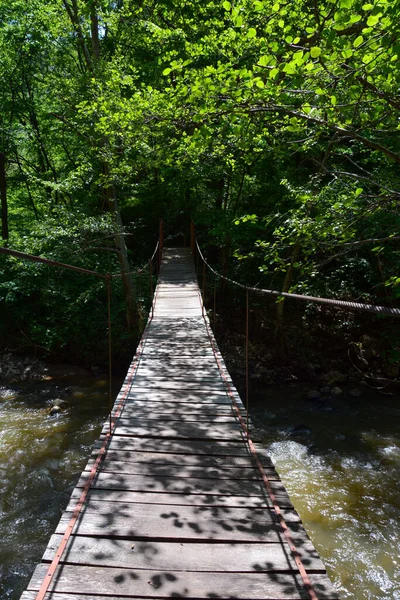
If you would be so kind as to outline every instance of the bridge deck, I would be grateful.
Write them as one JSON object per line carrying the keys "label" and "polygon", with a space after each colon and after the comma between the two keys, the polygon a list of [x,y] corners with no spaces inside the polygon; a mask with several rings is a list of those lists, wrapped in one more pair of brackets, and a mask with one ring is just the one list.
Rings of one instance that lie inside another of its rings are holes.
{"label": "bridge deck", "polygon": [[[227,598],[270,600],[310,598],[308,594],[244,436],[216,358],[220,361],[240,411],[246,413],[218,352],[214,353],[202,314],[200,297],[190,252],[185,249],[165,249],[158,285],[153,318],[145,333],[139,365],[131,382],[129,373],[115,407],[126,393],[126,400],[107,450],[46,596],[54,600],[82,600],[183,597],[194,599]],[[323,564],[307,535],[269,458],[260,449],[259,456],[318,598],[332,600],[338,598],[328,578]],[[70,520],[97,454],[95,449],[39,565],[21,599],[31,600],[35,598]],[[104,438],[110,426],[106,423],[102,433]]]}

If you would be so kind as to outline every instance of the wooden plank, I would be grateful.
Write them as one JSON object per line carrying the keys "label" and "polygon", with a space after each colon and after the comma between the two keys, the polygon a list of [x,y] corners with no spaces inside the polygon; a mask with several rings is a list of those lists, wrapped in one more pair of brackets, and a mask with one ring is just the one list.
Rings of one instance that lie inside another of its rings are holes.
{"label": "wooden plank", "polygon": [[[205,543],[199,544],[187,542],[181,543],[137,540],[133,545],[131,540],[113,540],[105,538],[96,538],[81,536],[74,536],[69,543],[61,563],[140,569],[168,570],[175,571],[236,572],[239,568],[241,572],[296,571],[296,565],[292,555],[280,544],[251,543]],[[298,549],[302,560],[308,573],[325,573],[325,566],[310,541],[306,543]],[[62,538],[62,535],[53,535],[43,557],[43,561],[51,561]]]}
{"label": "wooden plank", "polygon": [[[188,497],[179,496],[183,501],[176,500],[174,504],[159,502],[158,498],[164,499],[167,494],[153,494],[151,498],[148,493],[144,501],[137,493],[137,502],[114,501],[89,495],[81,514],[93,514],[104,517],[103,524],[106,520],[108,525],[113,525],[118,518],[122,527],[129,527],[134,523],[142,521],[140,526],[144,529],[153,527],[150,523],[146,522],[150,516],[158,521],[161,519],[168,520],[181,518],[184,522],[192,522],[211,523],[215,521],[220,529],[222,523],[231,521],[240,529],[242,525],[250,525],[254,524],[257,528],[261,525],[266,524],[270,526],[275,523],[277,532],[282,533],[274,508],[265,506],[229,506],[216,502],[209,504],[206,498],[202,504],[191,497],[192,503],[188,503]],[[298,527],[301,523],[300,517],[293,507],[282,507],[281,511],[286,521],[291,524],[297,536],[304,535],[304,529]],[[154,537],[170,537],[165,534],[164,526],[169,524],[164,522],[158,530]],[[74,504],[72,500],[65,512],[72,514],[74,509]],[[235,542],[234,529],[232,529],[232,542]],[[228,529],[224,527],[226,536]],[[246,534],[251,534],[251,531],[247,530]],[[69,522],[65,518],[63,522]],[[82,534],[78,531],[73,533]],[[63,533],[64,529],[58,532]]]}
{"label": "wooden plank", "polygon": [[201,390],[184,390],[180,389],[174,390],[161,389],[157,390],[148,388],[144,386],[139,386],[135,384],[130,390],[127,396],[128,400],[135,400],[136,399],[156,402],[157,401],[164,403],[167,402],[185,402],[217,404],[225,404],[232,405],[232,400],[227,394],[226,390],[214,390],[211,392]]}
{"label": "wooden plank", "polygon": [[155,365],[149,365],[141,361],[138,369],[137,376],[146,377],[169,378],[188,379],[192,381],[203,380],[207,381],[212,380],[221,380],[221,373],[218,368],[216,363],[211,367],[207,369],[201,368],[188,367],[187,365],[179,366],[169,366],[159,363]]}
{"label": "wooden plank", "polygon": [[155,355],[147,355],[144,353],[140,360],[140,365],[150,368],[156,368],[160,367],[165,368],[171,367],[192,369],[199,366],[207,369],[217,367],[217,365],[214,356],[206,357],[202,357],[201,359],[190,357],[180,357],[182,356],[175,357],[168,355],[160,359]]}
{"label": "wooden plank", "polygon": [[[251,598],[255,600],[275,600],[279,598],[301,599],[309,597],[300,577],[293,574],[265,573],[230,573],[228,577],[223,573],[205,573],[140,570],[68,565],[64,565],[58,568],[48,590],[71,594],[78,592],[82,594],[92,594],[95,589],[97,594],[108,595],[115,599],[118,595],[127,597],[144,598],[148,597],[159,598],[184,597],[193,599],[212,598],[235,598],[239,600]],[[310,579],[317,591],[319,600],[337,600],[338,596],[326,575],[310,575]],[[47,570],[47,565],[39,565],[35,571],[29,586],[28,590],[38,590]]]}
{"label": "wooden plank", "polygon": [[[271,508],[272,504],[269,498],[260,495],[248,496],[230,496],[214,494],[166,493],[161,492],[157,493],[141,491],[105,489],[97,488],[91,488],[89,494],[89,498],[98,500],[104,502],[116,502],[137,503],[158,504],[176,506],[186,505],[193,506],[213,506],[259,508]],[[277,496],[278,505],[282,508],[294,508],[287,493],[279,493]],[[78,487],[73,490],[67,510],[74,510],[76,504],[80,497],[82,492],[81,488]]]}
{"label": "wooden plank", "polygon": [[175,352],[177,348],[175,345],[168,347],[162,346],[155,344],[144,344],[142,356],[148,358],[167,359],[174,355],[178,354],[182,358],[189,358],[197,360],[201,360],[205,358],[209,359],[214,358],[214,354],[209,345],[202,344],[188,348],[179,347],[179,352]]}
{"label": "wooden plank", "polygon": [[[260,542],[277,543],[283,541],[283,535],[279,526],[274,518],[273,512],[267,509],[263,510],[236,508],[228,508],[177,506],[171,507],[160,505],[116,503],[95,503],[82,512],[74,528],[74,534],[95,537],[114,537],[124,539],[179,540],[233,542]],[[304,530],[299,523],[299,517],[293,510],[290,514],[287,510],[287,521],[292,526],[296,523],[298,537],[307,538]],[[55,533],[61,535],[65,533],[73,513],[64,512]]]}
{"label": "wooden plank", "polygon": [[212,393],[217,392],[226,393],[226,389],[224,384],[221,379],[219,381],[211,382],[202,382],[201,380],[197,381],[173,380],[165,378],[144,378],[139,376],[135,378],[135,387],[143,389],[146,391],[156,390],[175,391],[198,391],[204,393]]}
{"label": "wooden plank", "polygon": [[[266,493],[261,482],[237,480],[222,480],[206,479],[199,477],[186,478],[161,476],[154,477],[150,476],[100,472],[96,478],[92,486],[93,489],[106,489],[127,490],[141,492],[168,492],[188,494],[196,494],[254,496],[259,496],[266,497]],[[271,480],[270,484],[276,494],[280,496],[286,496],[287,492],[281,482]],[[79,488],[84,487],[89,473],[83,472],[77,484]]]}
{"label": "wooden plank", "polygon": [[[166,403],[175,404],[175,409],[179,410],[178,404],[183,404],[189,407],[190,405],[195,406],[200,404],[205,407],[208,405],[211,408],[224,405],[229,408],[233,406],[232,399],[226,393],[212,392],[210,394],[204,393],[199,394],[196,390],[192,390],[185,393],[181,390],[159,390],[133,387],[128,393],[125,401],[125,405],[135,406],[136,402],[159,403],[161,407],[168,404]],[[245,409],[242,403],[235,398],[236,405],[243,411]],[[115,403],[118,404],[118,398]]]}
{"label": "wooden plank", "polygon": [[[218,467],[222,469],[230,469],[233,467],[255,467],[255,463],[250,456],[238,457],[236,456],[222,457],[200,454],[178,454],[158,452],[145,452],[125,449],[113,450],[108,449],[106,455],[106,462],[111,461],[120,461],[131,462],[139,464],[143,462],[147,465],[174,465],[175,467],[186,466]],[[263,458],[263,464],[269,467],[273,466],[269,457]],[[93,450],[92,457],[94,460],[98,454],[98,450]]]}
{"label": "wooden plank", "polygon": [[127,401],[123,409],[123,417],[135,417],[139,418],[149,414],[154,415],[156,419],[160,416],[171,417],[173,421],[178,418],[192,415],[203,416],[236,416],[236,410],[229,404],[224,404],[184,402],[180,402],[178,407],[175,402],[155,402],[147,400],[141,401],[137,399],[132,401]]}
{"label": "wooden plank", "polygon": [[117,423],[126,427],[133,427],[142,426],[151,427],[158,424],[173,424],[177,422],[184,423],[200,423],[203,425],[213,426],[215,424],[229,424],[233,423],[238,424],[238,419],[234,414],[228,415],[205,414],[199,413],[179,414],[177,411],[165,414],[148,411],[137,414],[134,410],[131,416],[127,414],[122,414]]}
{"label": "wooden plank", "polygon": [[[181,478],[201,477],[206,479],[255,480],[259,481],[260,477],[260,473],[256,467],[227,467],[223,468],[219,466],[204,466],[200,464],[193,466],[188,466],[176,464],[171,461],[169,463],[161,465],[122,460],[117,461],[111,459],[108,455],[101,465],[101,472],[116,473],[122,473],[136,475],[146,475],[154,477],[178,476]],[[274,468],[270,467],[264,467],[264,471],[269,479],[276,480],[280,479]],[[85,471],[91,470],[95,460],[90,459],[85,467]]]}
{"label": "wooden plank", "polygon": [[[241,430],[238,425],[228,423],[209,426],[200,424],[173,422],[168,422],[168,426],[154,424],[147,426],[124,427],[117,422],[115,430],[115,435],[135,437],[152,437],[189,439],[198,440],[237,440],[241,434]],[[101,433],[106,434],[109,428],[107,423]]]}
{"label": "wooden plank", "polygon": [[[252,456],[250,452],[239,438],[229,442],[221,440],[219,441],[209,441],[205,440],[201,441],[190,440],[148,439],[125,438],[114,435],[112,438],[108,447],[111,450],[129,450],[133,451],[138,450],[142,452],[156,452],[191,455],[195,454],[210,455],[217,457],[231,456],[248,457]],[[94,446],[100,447],[102,441],[97,441]],[[260,456],[267,456],[266,452],[264,449]]]}
{"label": "wooden plank", "polygon": [[199,375],[194,372],[169,373],[156,375],[153,370],[147,373],[139,367],[134,380],[134,385],[143,386],[160,387],[176,389],[201,389],[205,391],[211,389],[227,390],[220,372],[216,371],[214,374],[206,375]]}

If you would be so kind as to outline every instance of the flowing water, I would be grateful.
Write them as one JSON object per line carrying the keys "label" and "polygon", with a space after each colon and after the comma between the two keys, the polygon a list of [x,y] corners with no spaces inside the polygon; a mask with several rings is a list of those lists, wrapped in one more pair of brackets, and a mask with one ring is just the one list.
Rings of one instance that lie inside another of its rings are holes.
{"label": "flowing water", "polygon": [[[10,384],[0,390],[0,600],[18,599],[25,588],[36,565],[40,560],[47,543],[57,524],[77,480],[87,461],[93,442],[98,438],[102,423],[108,412],[108,384],[105,379],[97,378],[83,372],[78,375],[72,372],[67,380]],[[59,396],[69,402],[69,408],[59,415],[50,417],[49,410],[53,400]]]}
{"label": "flowing water", "polygon": [[[399,426],[400,398],[378,396],[366,390],[361,398],[336,397],[321,403],[302,400],[301,386],[270,388],[251,394],[251,412],[309,534],[323,559],[342,599],[373,600],[400,600],[400,497],[399,493],[400,441]],[[26,384],[8,385],[0,390],[0,599],[17,600],[25,587],[53,532],[108,412],[107,381],[92,376],[68,374],[68,379]],[[71,406],[56,418],[48,415],[51,400],[59,396],[66,399]]]}
{"label": "flowing water", "polygon": [[377,599],[400,600],[400,501],[399,486],[400,464],[400,396],[384,397],[366,388],[359,399],[344,395],[317,402],[302,399],[302,393],[298,386],[273,389],[254,394],[252,401],[252,418],[261,431],[265,444],[302,519],[309,534],[326,565],[328,572],[342,599],[373,600]]}

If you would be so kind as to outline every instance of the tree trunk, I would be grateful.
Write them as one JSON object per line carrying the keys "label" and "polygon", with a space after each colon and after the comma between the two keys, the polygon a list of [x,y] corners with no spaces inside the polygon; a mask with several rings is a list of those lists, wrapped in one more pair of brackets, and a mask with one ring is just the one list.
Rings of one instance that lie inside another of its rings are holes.
{"label": "tree trunk", "polygon": [[[113,215],[115,228],[114,237],[114,241],[121,270],[121,277],[126,305],[127,315],[127,321],[128,331],[137,325],[137,310],[136,295],[134,286],[130,271],[127,249],[124,234],[124,230],[119,208],[115,187],[110,181],[104,189],[107,198],[108,208]],[[104,162],[102,169],[105,176],[109,178],[109,165]]]}
{"label": "tree trunk", "polygon": [[2,233],[3,240],[7,241],[9,237],[8,218],[7,190],[6,179],[6,158],[4,153],[0,151],[0,187],[1,209]]}
{"label": "tree trunk", "polygon": [[123,232],[123,226],[116,195],[115,188],[113,187],[112,199],[109,205],[113,213],[115,222],[116,229],[114,238],[120,264],[122,276],[121,276],[124,292],[127,310],[127,321],[128,329],[131,330],[137,323],[137,310],[136,295],[134,286],[130,271],[126,244]]}
{"label": "tree trunk", "polygon": [[20,158],[17,151],[15,152],[16,160],[21,176],[23,179],[25,183],[27,189],[28,197],[34,213],[35,215],[35,219],[39,221],[39,215],[32,196],[29,184],[28,179],[22,168]]}
{"label": "tree trunk", "polygon": [[[284,333],[284,316],[285,298],[282,298],[277,306],[275,325],[275,332],[274,336],[277,356],[282,359],[287,358],[287,352]],[[282,292],[285,293],[289,290],[293,277],[295,267],[294,266],[298,258],[300,250],[300,245],[297,241],[293,247],[292,255],[289,266],[287,270],[282,288]]]}
{"label": "tree trunk", "polygon": [[98,63],[100,56],[100,51],[99,28],[99,22],[96,7],[97,9],[95,0],[92,0],[91,11],[91,31],[92,49],[92,53],[94,60],[94,62]]}
{"label": "tree trunk", "polygon": [[91,57],[85,42],[85,38],[83,32],[80,22],[77,3],[76,0],[72,0],[72,7],[67,0],[63,0],[63,4],[68,14],[76,34],[78,42],[78,47],[84,58],[87,67],[89,71],[92,71],[93,69]]}

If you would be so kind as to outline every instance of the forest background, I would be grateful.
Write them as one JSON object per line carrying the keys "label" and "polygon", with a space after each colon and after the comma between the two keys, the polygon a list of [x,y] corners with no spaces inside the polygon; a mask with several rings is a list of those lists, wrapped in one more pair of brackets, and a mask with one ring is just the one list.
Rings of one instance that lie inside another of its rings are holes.
{"label": "forest background", "polygon": [[[164,219],[166,244],[186,242],[190,219],[195,221],[200,243],[214,266],[224,274],[253,286],[400,307],[399,83],[400,1],[311,0],[244,0],[217,2],[126,0],[0,0],[0,179],[2,246],[102,272],[124,273],[113,281],[112,318],[115,356],[129,361],[144,322],[148,283],[129,273],[146,262],[155,247],[160,217]],[[93,278],[0,254],[0,343],[3,351],[28,353],[89,364],[105,359],[107,321],[104,284]],[[369,315],[361,316],[306,304],[301,307],[273,300],[253,310],[253,329],[273,345],[272,360],[288,359],[297,345],[306,359],[317,351],[314,339],[340,339],[340,347],[373,345],[386,375],[399,376],[400,340],[392,319]],[[244,300],[225,287],[218,294],[229,308],[231,326],[242,311]]]}

